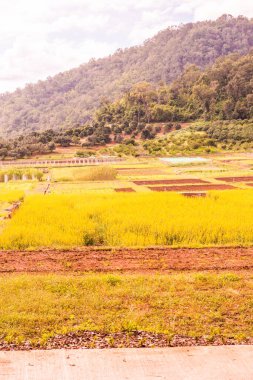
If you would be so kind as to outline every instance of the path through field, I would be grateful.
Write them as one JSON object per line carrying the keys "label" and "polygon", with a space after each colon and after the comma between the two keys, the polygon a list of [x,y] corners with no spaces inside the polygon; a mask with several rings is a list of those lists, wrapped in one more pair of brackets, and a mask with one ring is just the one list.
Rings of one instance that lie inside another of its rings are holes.
{"label": "path through field", "polygon": [[253,269],[253,247],[245,248],[203,248],[199,249],[177,248],[179,249],[165,248],[127,249],[128,248],[116,249],[94,248],[87,247],[78,249],[65,251],[57,250],[17,251],[4,251],[0,252],[0,273],[20,272],[41,273],[49,272],[53,273],[62,272],[109,272],[132,273],[150,273],[155,272],[164,273],[172,271],[231,270],[244,270]]}
{"label": "path through field", "polygon": [[221,346],[217,347],[191,347],[159,349],[121,349],[99,350],[63,350],[41,351],[11,352],[0,352],[0,379],[11,380],[50,380],[54,379],[69,380],[119,380],[128,379],[135,380],[158,379],[189,380],[215,380],[219,379],[226,380],[249,380],[253,378],[253,346]]}

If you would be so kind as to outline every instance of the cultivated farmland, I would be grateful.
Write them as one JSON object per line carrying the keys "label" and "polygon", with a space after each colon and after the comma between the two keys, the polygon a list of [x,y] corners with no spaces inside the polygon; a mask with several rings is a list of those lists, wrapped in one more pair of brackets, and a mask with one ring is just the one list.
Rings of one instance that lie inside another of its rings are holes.
{"label": "cultivated farmland", "polygon": [[[167,165],[155,159],[139,159],[96,167],[59,167],[43,169],[43,176],[40,182],[26,176],[26,180],[19,179],[0,184],[1,227],[0,232],[0,292],[1,296],[0,319],[0,349],[83,347],[89,348],[126,347],[141,347],[210,344],[252,343],[252,285],[253,205],[252,174],[253,160],[247,155],[239,157],[215,157],[208,163],[192,165]],[[13,209],[18,201],[19,208]]]}
{"label": "cultivated farmland", "polygon": [[156,245],[173,246],[187,246],[194,247],[216,245],[251,245],[253,241],[253,190],[248,190],[227,191],[210,193],[204,198],[188,198],[176,193],[164,194],[141,194],[83,195],[33,195],[26,198],[20,210],[12,219],[0,237],[0,247],[6,249],[17,249],[49,247],[97,246],[139,246],[143,247]]}

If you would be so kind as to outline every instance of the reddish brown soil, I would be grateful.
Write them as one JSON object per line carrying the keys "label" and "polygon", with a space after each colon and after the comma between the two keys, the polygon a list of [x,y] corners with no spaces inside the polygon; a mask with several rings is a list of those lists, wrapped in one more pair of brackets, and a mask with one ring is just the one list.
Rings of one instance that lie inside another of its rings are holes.
{"label": "reddish brown soil", "polygon": [[135,192],[135,190],[131,188],[115,188],[115,190],[114,188],[115,192]]}
{"label": "reddish brown soil", "polygon": [[206,185],[196,185],[176,186],[160,186],[149,187],[150,190],[155,191],[161,192],[166,191],[199,191],[218,190],[226,190],[235,189],[235,187],[230,185],[208,184]]}
{"label": "reddish brown soil", "polygon": [[199,184],[203,183],[207,183],[209,182],[199,179],[176,179],[174,180],[146,180],[132,181],[137,185],[150,185],[169,184],[167,185],[174,184],[192,184],[196,183]]}
{"label": "reddish brown soil", "polygon": [[220,180],[226,182],[245,182],[253,180],[253,176],[246,176],[244,177],[225,177],[215,178],[216,180]]}
{"label": "reddish brown soil", "polygon": [[191,249],[185,248],[181,249],[163,248],[130,249],[123,248],[119,249],[89,248],[85,248],[68,251],[48,250],[19,252],[15,251],[8,251],[0,252],[0,273],[19,272],[41,273],[48,272],[85,272],[89,271],[100,272],[111,272],[142,273],[159,272],[182,271],[217,270],[236,270],[253,269],[253,247],[249,248],[242,248],[238,247],[234,248],[213,248]]}
{"label": "reddish brown soil", "polygon": [[187,197],[206,197],[206,193],[204,192],[200,192],[196,193],[183,193],[181,194]]}
{"label": "reddish brown soil", "polygon": [[253,186],[253,183],[248,183],[245,185],[249,186]]}

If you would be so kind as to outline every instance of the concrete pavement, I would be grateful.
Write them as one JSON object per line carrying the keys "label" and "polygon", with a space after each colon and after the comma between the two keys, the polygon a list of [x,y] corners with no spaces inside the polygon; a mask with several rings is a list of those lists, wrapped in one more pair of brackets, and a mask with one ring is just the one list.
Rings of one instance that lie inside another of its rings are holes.
{"label": "concrete pavement", "polygon": [[168,379],[175,380],[253,380],[253,346],[222,346],[212,347],[191,347],[158,349],[117,349],[97,350],[65,350],[13,352],[0,352],[0,380],[121,380],[125,379],[134,380]]}

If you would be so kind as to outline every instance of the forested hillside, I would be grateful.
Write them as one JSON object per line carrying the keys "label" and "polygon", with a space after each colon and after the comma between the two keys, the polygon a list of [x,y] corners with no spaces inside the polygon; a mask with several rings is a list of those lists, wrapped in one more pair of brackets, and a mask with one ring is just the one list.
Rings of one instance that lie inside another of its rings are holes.
{"label": "forested hillside", "polygon": [[83,132],[88,138],[90,145],[100,145],[110,141],[113,134],[115,142],[121,142],[127,134],[134,138],[139,135],[145,139],[152,139],[160,128],[155,127],[151,128],[150,124],[155,123],[188,122],[200,119],[205,120],[222,120],[253,119],[253,52],[243,56],[235,54],[220,58],[210,67],[203,71],[194,65],[188,67],[180,77],[170,85],[156,85],[145,82],[137,84],[119,100],[112,102],[104,102],[96,112],[93,121],[88,123]]}
{"label": "forested hillside", "polygon": [[[0,134],[7,136],[19,134],[26,132],[45,130],[51,128],[56,129],[60,127],[72,127],[76,125],[83,125],[91,113],[99,104],[102,98],[112,100],[118,98],[135,84],[144,81],[156,84],[160,82],[167,84],[173,81],[183,72],[187,65],[193,64],[203,68],[211,64],[219,57],[235,52],[242,54],[248,53],[253,46],[253,21],[243,17],[234,18],[230,16],[223,16],[217,20],[184,25],[177,28],[168,28],[140,46],[118,51],[113,55],[104,59],[94,60],[75,69],[57,75],[44,81],[28,85],[22,90],[18,90],[11,94],[5,94],[0,97]],[[210,112],[208,103],[204,105],[206,114]],[[214,82],[212,82],[211,92],[216,90]],[[226,113],[230,114],[230,104],[228,104]],[[186,111],[190,114],[195,112],[190,108]],[[175,98],[178,90],[174,86]],[[209,87],[204,88],[198,90],[207,91]],[[185,90],[187,95],[187,89],[179,89],[181,93]],[[196,74],[199,79],[199,72],[196,68]],[[211,93],[207,96],[214,97]]]}
{"label": "forested hillside", "polygon": [[[245,56],[234,54],[220,58],[211,66],[203,70],[193,65],[189,66],[181,76],[170,85],[159,84],[157,85],[146,82],[136,84],[118,100],[112,102],[104,101],[94,114],[91,120],[77,127],[63,128],[55,130],[47,130],[41,133],[35,132],[7,141],[0,141],[0,158],[12,157],[17,158],[51,152],[59,145],[64,146],[75,144],[85,147],[103,146],[109,143],[124,144],[120,149],[125,153],[133,153],[133,148],[139,140],[146,140],[145,148],[151,153],[160,153],[184,150],[187,145],[189,151],[203,147],[208,151],[218,146],[228,149],[252,148],[253,134],[252,122],[253,116],[253,51]],[[195,127],[190,129],[191,134],[176,134],[176,139],[171,141],[163,140],[159,143],[155,141],[148,144],[148,140],[153,140],[155,136],[181,130],[181,123],[195,121],[201,122]]]}

